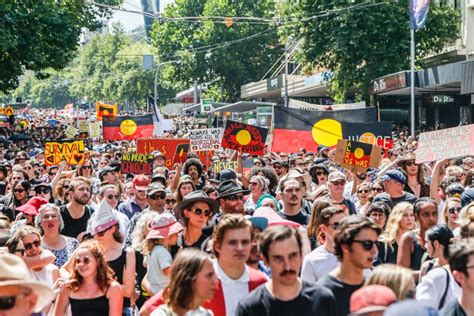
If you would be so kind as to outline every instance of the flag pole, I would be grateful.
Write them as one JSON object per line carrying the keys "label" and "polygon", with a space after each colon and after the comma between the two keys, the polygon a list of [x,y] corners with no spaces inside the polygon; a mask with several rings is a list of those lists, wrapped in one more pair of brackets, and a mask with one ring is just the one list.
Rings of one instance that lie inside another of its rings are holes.
{"label": "flag pole", "polygon": [[410,110],[411,120],[410,118],[411,126],[411,133],[412,137],[415,137],[415,32],[414,28],[410,28],[411,42],[411,46],[410,44],[411,52],[411,61],[410,82],[411,106]]}

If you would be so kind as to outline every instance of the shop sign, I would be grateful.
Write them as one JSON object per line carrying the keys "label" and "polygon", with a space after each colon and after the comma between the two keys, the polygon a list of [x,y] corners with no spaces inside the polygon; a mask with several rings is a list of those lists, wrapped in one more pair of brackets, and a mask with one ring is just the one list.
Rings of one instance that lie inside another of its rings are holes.
{"label": "shop sign", "polygon": [[403,88],[407,87],[406,72],[402,72],[396,74],[390,75],[380,78],[373,80],[372,85],[370,89],[370,94],[376,94]]}

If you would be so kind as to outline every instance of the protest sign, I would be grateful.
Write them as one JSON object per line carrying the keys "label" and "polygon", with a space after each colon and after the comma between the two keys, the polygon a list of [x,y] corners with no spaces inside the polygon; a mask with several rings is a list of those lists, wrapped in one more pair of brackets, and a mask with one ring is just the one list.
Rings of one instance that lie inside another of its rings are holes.
{"label": "protest sign", "polygon": [[69,125],[66,128],[65,135],[66,133],[66,138],[70,139],[74,137],[78,131],[78,129],[73,126]]}
{"label": "protest sign", "polygon": [[[160,151],[165,157],[165,167],[173,167],[174,163],[186,160],[187,156],[187,149],[189,149],[190,139],[182,139],[160,138],[138,138],[137,141],[137,153],[144,154],[149,154],[154,151]],[[186,145],[188,146],[177,147],[182,144]]]}
{"label": "protest sign", "polygon": [[215,173],[218,173],[225,169],[232,169],[235,171],[237,170],[238,162],[236,161],[228,161],[224,162],[214,162],[213,164],[213,168]]}
{"label": "protest sign", "polygon": [[471,155],[474,155],[474,124],[462,126],[429,132],[421,133],[418,140],[418,146],[415,152],[416,156],[416,163],[420,163],[447,159]]}
{"label": "protest sign", "polygon": [[83,164],[85,159],[85,146],[83,140],[55,140],[53,141],[49,141],[45,143],[45,149],[44,156],[45,164],[49,166],[52,165],[57,165],[62,162],[66,162],[68,165],[72,165]]}
{"label": "protest sign", "polygon": [[357,123],[345,122],[342,124],[342,133],[343,139],[346,139],[350,141],[356,141],[366,143],[386,149],[390,149],[393,147],[392,130],[392,122],[371,122]]}
{"label": "protest sign", "polygon": [[14,109],[10,106],[4,108],[0,108],[0,115],[3,115],[10,116],[14,114]]}
{"label": "protest sign", "polygon": [[221,146],[227,148],[261,156],[265,153],[265,143],[268,132],[268,129],[228,120],[223,134]]}
{"label": "protest sign", "polygon": [[96,116],[97,120],[102,120],[102,117],[107,116],[116,116],[118,112],[118,105],[117,103],[113,104],[108,104],[98,101],[96,103]]}
{"label": "protest sign", "polygon": [[338,141],[336,149],[336,154],[334,160],[338,163],[344,168],[352,170],[356,170],[358,172],[365,172],[369,168],[374,167],[378,167],[379,161],[381,156],[382,148],[365,143],[345,140],[346,139],[342,139]]}
{"label": "protest sign", "polygon": [[153,175],[153,155],[147,154],[129,153],[125,153],[122,155],[121,168],[121,172],[125,174],[132,174],[136,175],[138,174]]}
{"label": "protest sign", "polygon": [[211,128],[209,129],[201,129],[191,130],[189,133],[191,151],[199,151],[218,150],[220,147],[220,139],[222,130],[219,128]]}
{"label": "protest sign", "polygon": [[94,123],[90,123],[89,130],[89,136],[92,138],[97,138],[101,136],[101,129],[100,122],[92,122]]}

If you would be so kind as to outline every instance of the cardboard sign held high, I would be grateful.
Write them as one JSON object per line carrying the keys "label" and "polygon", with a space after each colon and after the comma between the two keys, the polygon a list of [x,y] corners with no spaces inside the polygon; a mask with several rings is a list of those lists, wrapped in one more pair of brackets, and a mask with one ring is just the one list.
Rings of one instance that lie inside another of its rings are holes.
{"label": "cardboard sign held high", "polygon": [[44,161],[47,166],[56,165],[64,161],[69,165],[83,164],[85,159],[85,146],[83,140],[57,140],[53,141],[49,141],[45,143]]}
{"label": "cardboard sign held high", "polygon": [[222,137],[222,147],[240,151],[254,155],[262,156],[265,152],[265,144],[268,132],[269,129],[238,122],[228,120]]}
{"label": "cardboard sign held high", "polygon": [[358,172],[365,172],[369,168],[378,167],[382,151],[382,148],[365,143],[345,140],[346,139],[342,139],[338,141],[336,149],[336,154],[334,160],[345,169],[354,170]]}
{"label": "cardboard sign held high", "polygon": [[153,156],[148,154],[128,153],[124,153],[122,157],[121,166],[121,172],[128,174],[135,174],[133,175],[142,174],[149,175],[153,174]]}

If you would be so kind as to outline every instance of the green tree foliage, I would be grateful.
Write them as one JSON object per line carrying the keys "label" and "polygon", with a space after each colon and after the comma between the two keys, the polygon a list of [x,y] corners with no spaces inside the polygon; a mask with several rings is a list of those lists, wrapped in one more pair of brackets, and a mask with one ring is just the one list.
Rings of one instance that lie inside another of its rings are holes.
{"label": "green tree foliage", "polygon": [[[222,92],[215,101],[235,101],[240,95],[240,86],[246,82],[259,80],[282,53],[282,48],[279,44],[275,26],[268,23],[259,24],[235,20],[231,26],[224,25],[224,19],[202,20],[196,22],[184,21],[169,21],[168,18],[209,16],[216,17],[274,17],[274,0],[262,0],[258,1],[250,0],[229,1],[223,0],[177,0],[174,4],[167,6],[163,14],[164,19],[160,23],[154,22],[152,34],[153,45],[157,48],[160,60],[164,61],[177,59],[181,62],[167,67],[173,69],[168,72],[168,81],[172,81],[176,87],[188,88],[193,85],[196,80],[202,84],[220,78],[215,84]],[[267,32],[247,40],[239,40],[266,31]],[[223,43],[228,43],[238,41],[231,45],[223,46]]]}
{"label": "green tree foliage", "polygon": [[[384,75],[402,70],[409,69],[410,47],[409,14],[407,0],[381,2],[373,0],[374,5],[366,7],[360,4],[367,1],[328,1],[300,0],[298,1],[286,1],[281,8],[284,15],[297,17],[298,22],[286,25],[282,30],[282,35],[294,38],[303,38],[304,42],[301,53],[296,57],[310,69],[318,66],[331,70],[332,74],[330,81],[330,93],[338,101],[344,101],[349,95],[367,99],[368,88],[371,80]],[[459,36],[460,16],[459,12],[447,6],[442,7],[431,5],[425,29],[416,31],[417,66],[423,66],[422,59],[429,55],[440,51],[446,43],[453,43]],[[327,15],[311,18],[322,13],[328,13]],[[354,7],[350,10],[343,10],[350,6]]]}
{"label": "green tree foliage", "polygon": [[[0,0],[0,59],[0,90],[5,92],[16,87],[18,83],[18,79],[26,69],[36,71],[38,75],[48,75],[40,73],[45,69],[51,68],[58,69],[64,68],[73,57],[78,47],[81,31],[85,28],[93,30],[100,26],[100,19],[109,15],[111,11],[91,5],[88,1],[80,0]],[[121,4],[123,0],[100,0],[96,2],[115,5]]]}

